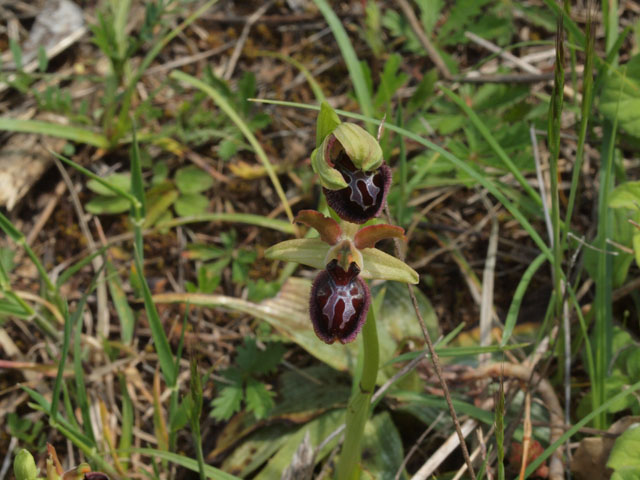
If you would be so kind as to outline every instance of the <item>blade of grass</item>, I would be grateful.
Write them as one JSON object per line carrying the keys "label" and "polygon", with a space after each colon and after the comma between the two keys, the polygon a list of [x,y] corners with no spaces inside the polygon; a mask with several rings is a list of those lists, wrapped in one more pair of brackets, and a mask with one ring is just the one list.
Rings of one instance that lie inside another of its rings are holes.
{"label": "blade of grass", "polygon": [[531,280],[539,268],[548,259],[541,253],[526,269],[513,295],[513,297],[505,322],[500,345],[505,346],[510,338],[516,323],[519,312],[524,296],[527,291]]}
{"label": "blade of grass", "polygon": [[205,465],[202,444],[202,440],[200,430],[200,417],[202,412],[203,400],[203,395],[201,381],[197,367],[197,359],[193,356],[190,363],[190,381],[191,407],[189,410],[189,414],[193,438],[195,446],[200,478],[202,480],[206,479]]}
{"label": "blade of grass", "polygon": [[526,180],[516,165],[512,161],[483,122],[473,110],[462,98],[444,86],[440,86],[441,91],[456,104],[467,116],[473,125],[488,143],[503,163],[508,170],[520,184],[529,195],[538,205],[543,205],[538,193]]}
{"label": "blade of grass", "polygon": [[[335,38],[347,67],[362,113],[367,117],[374,117],[374,112],[373,101],[360,63],[342,23],[326,0],[314,0],[314,2],[325,18]],[[367,122],[367,128],[371,134],[375,134],[375,127],[369,122]]]}
{"label": "blade of grass", "polygon": [[584,160],[584,148],[586,141],[588,124],[593,100],[593,90],[594,82],[592,73],[593,71],[595,48],[594,44],[595,38],[595,25],[592,20],[591,13],[591,9],[588,9],[587,15],[586,34],[586,56],[584,68],[580,126],[579,127],[578,140],[575,161],[573,168],[569,197],[565,217],[565,228],[563,240],[563,244],[566,249],[568,234],[570,230],[572,216],[578,189],[578,183]]}
{"label": "blade of grass", "polygon": [[48,122],[36,120],[24,120],[4,117],[0,117],[0,130],[15,132],[20,132],[47,135],[93,146],[99,148],[109,148],[109,141],[102,135],[83,128],[73,126],[56,124]]}
{"label": "blade of grass", "polygon": [[142,181],[141,165],[135,129],[133,129],[133,145],[131,151],[131,190],[134,196],[131,212],[134,235],[134,263],[137,277],[141,286],[144,304],[152,336],[154,347],[158,356],[158,360],[165,382],[171,390],[176,386],[178,370],[162,323],[152,298],[148,284],[144,275],[143,250],[143,240],[142,227],[144,223],[144,189]]}
{"label": "blade of grass", "polygon": [[284,233],[293,234],[295,233],[293,225],[290,222],[252,214],[232,213],[206,213],[187,217],[181,217],[173,219],[156,224],[155,228],[158,229],[170,228],[191,223],[206,222],[222,222],[243,223],[260,227],[273,229]]}
{"label": "blade of grass", "polygon": [[[76,388],[77,404],[81,411],[84,434],[91,440],[95,446],[95,437],[92,426],[90,414],[90,407],[86,389],[86,385],[84,379],[84,368],[82,364],[81,338],[82,326],[82,316],[80,313],[75,320],[75,326],[73,350],[73,365],[75,376]],[[98,276],[98,272],[96,272],[95,279],[97,280]]]}
{"label": "blade of grass", "polygon": [[[556,42],[556,49],[553,90],[549,106],[547,133],[547,140],[549,152],[551,211],[552,240],[551,245],[553,256],[552,262],[554,289],[556,293],[554,307],[554,322],[560,322],[563,303],[565,299],[562,278],[563,252],[560,240],[560,223],[558,178],[559,174],[558,167],[561,127],[561,118],[563,106],[564,92],[564,31],[562,17],[557,21]],[[559,376],[564,369],[564,375],[566,380],[571,372],[566,367],[565,360],[570,360],[570,344],[564,343],[564,348],[560,348],[558,363],[560,367]],[[566,339],[570,332],[564,331]],[[568,329],[570,324],[563,327]]]}
{"label": "blade of grass", "polygon": [[262,163],[272,183],[290,221],[293,222],[294,218],[289,204],[283,189],[272,165],[262,147],[242,118],[237,113],[233,107],[229,104],[222,94],[211,86],[194,77],[177,70],[171,72],[170,77],[176,80],[184,82],[200,90],[208,95],[227,115],[237,126],[251,145]]}
{"label": "blade of grass", "polygon": [[[607,377],[612,351],[613,322],[612,301],[612,281],[613,273],[612,256],[608,253],[611,247],[606,240],[612,236],[612,219],[608,212],[609,195],[613,185],[612,175],[615,139],[617,127],[617,118],[613,125],[605,120],[603,132],[603,147],[600,172],[600,187],[598,203],[598,235],[596,245],[598,249],[595,284],[596,289],[595,304],[595,323],[593,333],[593,349],[595,353],[595,384],[592,384],[592,408],[596,408],[603,404],[606,398],[605,384]],[[607,429],[607,411],[602,410],[595,418],[594,428]]]}
{"label": "blade of grass", "polygon": [[66,364],[67,358],[69,351],[73,326],[77,324],[81,318],[88,297],[95,288],[98,276],[102,268],[96,272],[96,273],[90,285],[77,304],[75,312],[70,316],[66,311],[63,338],[63,342],[60,359],[58,366],[58,371],[53,389],[51,407],[49,414],[54,423],[57,419],[58,413],[57,411],[60,398],[60,391],[62,386],[64,369]]}
{"label": "blade of grass", "polygon": [[29,246],[26,241],[24,234],[15,228],[9,219],[0,212],[0,227],[8,237],[12,239],[17,245],[23,248],[38,271],[42,280],[47,287],[47,290],[51,293],[56,291],[55,285],[54,285],[44,267],[35,253]]}
{"label": "blade of grass", "polygon": [[[179,465],[197,473],[199,472],[199,466],[197,460],[196,460],[177,454],[160,450],[147,448],[135,448],[131,451],[144,455],[160,458],[175,464]],[[204,468],[206,476],[215,480],[240,480],[239,478],[209,465],[204,465]]]}
{"label": "blade of grass", "polygon": [[126,295],[123,290],[121,282],[117,271],[110,260],[106,260],[107,275],[106,280],[113,303],[120,322],[120,336],[124,344],[130,345],[133,339],[133,335],[135,327],[135,317],[133,311],[129,305]]}
{"label": "blade of grass", "polygon": [[118,377],[119,379],[122,402],[122,411],[121,428],[118,449],[119,455],[121,459],[122,468],[126,471],[130,460],[130,449],[132,444],[134,419],[134,409],[133,404],[128,392],[125,375],[119,373]]}
{"label": "blade of grass", "polygon": [[[524,348],[530,345],[527,343],[521,343],[507,346],[495,345],[482,346],[478,345],[458,347],[449,347],[439,346],[434,349],[440,357],[463,357],[474,356],[493,353],[500,353],[511,350]],[[424,356],[425,358],[429,358],[429,354],[427,349],[409,352],[398,356],[387,362],[389,364],[399,363],[409,361],[420,356]]]}

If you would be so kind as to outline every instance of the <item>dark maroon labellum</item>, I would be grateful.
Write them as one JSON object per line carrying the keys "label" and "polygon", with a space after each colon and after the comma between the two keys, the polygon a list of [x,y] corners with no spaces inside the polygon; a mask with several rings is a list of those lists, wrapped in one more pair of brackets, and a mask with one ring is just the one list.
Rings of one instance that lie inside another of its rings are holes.
{"label": "dark maroon labellum", "polygon": [[367,285],[358,275],[360,271],[355,263],[351,263],[348,270],[344,271],[335,258],[327,265],[326,270],[321,271],[316,278],[312,286],[310,304],[310,315],[316,335],[327,344],[332,344],[336,339],[344,344],[351,342],[355,339],[364,324],[370,304],[370,293]]}
{"label": "dark maroon labellum", "polygon": [[105,474],[101,472],[89,472],[84,475],[84,480],[109,480],[109,477]]}
{"label": "dark maroon labellum", "polygon": [[349,159],[343,150],[334,163],[335,167],[342,175],[348,187],[337,190],[331,190],[323,188],[328,204],[342,219],[352,223],[361,224],[379,215],[384,205],[391,180],[391,170],[384,164],[372,171],[366,172],[357,169]]}

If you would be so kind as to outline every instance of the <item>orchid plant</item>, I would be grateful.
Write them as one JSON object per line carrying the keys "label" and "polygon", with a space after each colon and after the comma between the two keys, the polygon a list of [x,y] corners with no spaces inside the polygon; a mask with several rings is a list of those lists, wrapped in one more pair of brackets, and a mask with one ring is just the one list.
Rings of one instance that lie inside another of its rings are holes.
{"label": "orchid plant", "polygon": [[363,330],[364,360],[359,386],[351,400],[347,411],[345,440],[337,471],[339,480],[354,478],[358,471],[361,454],[361,443],[365,424],[370,412],[370,399],[376,384],[378,365],[378,339],[370,291],[365,279],[382,279],[416,284],[419,280],[418,273],[400,260],[374,247],[379,240],[390,238],[406,241],[402,227],[374,222],[384,209],[391,182],[391,169],[385,164],[378,140],[356,124],[342,122],[327,103],[322,103],[317,124],[316,148],[311,155],[312,167],[318,175],[328,204],[340,221],[313,210],[304,210],[298,213],[295,221],[317,230],[319,238],[293,239],[276,244],[266,251],[267,258],[301,263],[321,270],[312,284],[309,308],[311,323],[318,338],[328,344],[353,342]]}

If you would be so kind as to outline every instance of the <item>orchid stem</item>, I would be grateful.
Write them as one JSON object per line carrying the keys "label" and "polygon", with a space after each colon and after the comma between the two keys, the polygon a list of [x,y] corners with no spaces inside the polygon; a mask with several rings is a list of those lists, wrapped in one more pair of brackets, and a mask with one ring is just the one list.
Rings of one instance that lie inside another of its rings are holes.
{"label": "orchid stem", "polygon": [[371,397],[375,388],[377,378],[379,358],[378,338],[373,304],[367,313],[367,319],[362,331],[364,351],[363,369],[358,388],[350,400],[346,414],[346,433],[341,455],[337,467],[337,480],[353,480],[359,478],[362,443],[365,425],[371,413],[370,406]]}

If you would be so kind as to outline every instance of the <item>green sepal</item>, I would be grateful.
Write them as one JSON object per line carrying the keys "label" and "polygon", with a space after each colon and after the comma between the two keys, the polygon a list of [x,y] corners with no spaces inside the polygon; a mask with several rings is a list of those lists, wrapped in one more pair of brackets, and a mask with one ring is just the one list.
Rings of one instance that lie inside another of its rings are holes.
{"label": "green sepal", "polygon": [[419,283],[419,276],[417,272],[400,260],[380,250],[373,248],[366,248],[361,251],[363,258],[364,267],[360,274],[363,278],[374,279],[383,279],[415,284]]}
{"label": "green sepal", "polygon": [[317,237],[312,239],[294,239],[281,242],[271,247],[265,251],[265,257],[269,259],[280,260],[299,263],[319,269],[323,269],[326,267],[325,260],[327,253],[329,250],[329,245]]}
{"label": "green sepal", "polygon": [[[352,123],[342,123],[334,129],[332,133],[343,148],[346,154],[357,169],[367,171],[378,168],[383,163],[383,155],[382,150],[378,142],[374,137],[361,127]],[[323,141],[323,148],[325,144]]]}
{"label": "green sepal", "polygon": [[316,129],[316,149],[322,144],[325,139],[341,122],[337,114],[325,100],[321,104]]}
{"label": "green sepal", "polygon": [[311,161],[314,172],[315,172],[319,175],[322,186],[331,190],[339,190],[347,187],[348,185],[338,170],[329,166],[324,157],[324,152],[329,136],[327,136],[321,146],[313,151],[311,157]]}

